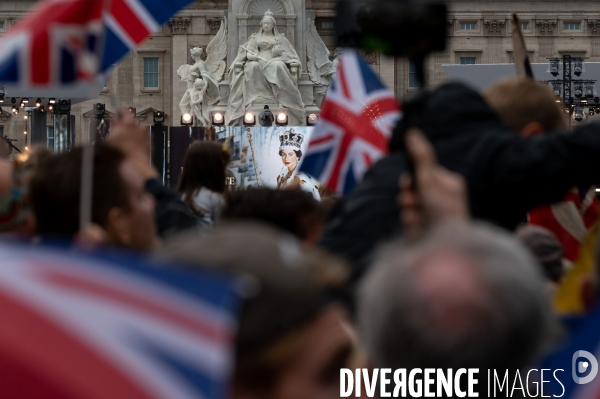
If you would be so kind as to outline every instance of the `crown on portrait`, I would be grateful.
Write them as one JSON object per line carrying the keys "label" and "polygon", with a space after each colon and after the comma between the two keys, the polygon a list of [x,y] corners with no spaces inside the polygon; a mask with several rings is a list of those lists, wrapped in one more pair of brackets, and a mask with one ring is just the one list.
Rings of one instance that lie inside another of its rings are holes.
{"label": "crown on portrait", "polygon": [[301,151],[301,146],[304,140],[304,135],[301,133],[296,133],[293,129],[289,129],[279,135],[280,143],[280,150],[285,150],[283,149]]}
{"label": "crown on portrait", "polygon": [[274,17],[274,13],[269,9],[264,13],[264,16],[267,16]]}

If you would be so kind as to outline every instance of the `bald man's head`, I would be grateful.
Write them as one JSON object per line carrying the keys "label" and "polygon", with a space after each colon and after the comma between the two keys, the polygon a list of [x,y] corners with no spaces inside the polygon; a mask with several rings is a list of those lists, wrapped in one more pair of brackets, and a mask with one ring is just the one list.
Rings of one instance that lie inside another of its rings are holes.
{"label": "bald man's head", "polygon": [[436,228],[418,241],[396,241],[380,254],[359,290],[358,309],[359,328],[375,367],[396,368],[498,368],[517,369],[526,365],[542,343],[549,319],[549,313],[542,277],[534,260],[521,244],[505,233],[494,228],[482,225],[449,225]]}

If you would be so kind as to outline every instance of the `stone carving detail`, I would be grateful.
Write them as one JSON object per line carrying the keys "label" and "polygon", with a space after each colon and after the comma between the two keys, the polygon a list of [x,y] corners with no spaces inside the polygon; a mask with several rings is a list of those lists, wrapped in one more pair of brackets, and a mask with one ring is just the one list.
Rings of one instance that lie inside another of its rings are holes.
{"label": "stone carving detail", "polygon": [[551,57],[555,55],[554,44],[554,40],[550,38],[540,38],[539,41],[539,56],[542,57]]}
{"label": "stone carving detail", "polygon": [[188,18],[177,17],[177,18],[172,19],[169,21],[169,25],[171,29],[171,34],[175,35],[176,34],[187,34],[188,32],[188,27],[190,23],[190,19]]}
{"label": "stone carving detail", "polygon": [[600,19],[598,20],[588,20],[588,25],[590,34],[593,35],[600,35]]}
{"label": "stone carving detail", "polygon": [[330,60],[330,53],[317,31],[313,20],[308,19],[306,30],[307,56],[307,66],[310,79],[316,86],[322,87],[314,90],[315,99],[315,103],[319,108],[327,89],[332,82],[335,73],[339,62],[339,56],[343,53],[341,48],[336,49],[333,60]]}
{"label": "stone carving detail", "polygon": [[287,19],[286,24],[286,33],[285,35],[292,45],[295,45],[295,39],[294,35],[295,21],[292,19]]}
{"label": "stone carving detail", "polygon": [[557,22],[554,20],[536,20],[536,25],[538,29],[538,33],[541,35],[552,35],[555,28],[556,28]]}
{"label": "stone carving detail", "polygon": [[454,26],[455,20],[451,19],[447,20],[446,30],[446,34],[449,35],[453,35],[454,31]]}
{"label": "stone carving detail", "polygon": [[3,110],[1,110],[0,113],[0,121],[4,122],[8,121],[11,116],[11,114]]}
{"label": "stone carving detail", "polygon": [[359,52],[363,59],[370,65],[377,65],[379,62],[379,57],[377,51],[359,50]]}
{"label": "stone carving detail", "polygon": [[213,34],[217,33],[217,32],[220,27],[223,20],[223,18],[215,17],[212,18],[208,17],[206,19],[207,26],[208,26],[210,30],[210,33]]}
{"label": "stone carving detail", "polygon": [[484,20],[484,25],[487,29],[487,33],[493,35],[501,35],[504,33],[505,21],[503,20],[499,20],[493,19],[495,20]]}
{"label": "stone carving detail", "polygon": [[284,8],[280,1],[274,0],[254,0],[249,7],[249,13],[252,15],[264,15],[265,12],[270,11],[275,15],[280,15],[284,14]]}
{"label": "stone carving detail", "polygon": [[209,115],[211,107],[220,101],[219,82],[221,82],[226,68],[225,60],[227,53],[227,44],[226,21],[222,20],[220,29],[217,34],[207,46],[206,51],[199,47],[193,48],[190,52],[194,61],[194,65],[184,65],[180,66],[177,72],[181,80],[187,83],[187,89],[179,105],[181,113],[188,113],[193,112],[196,126],[205,126],[210,124]]}

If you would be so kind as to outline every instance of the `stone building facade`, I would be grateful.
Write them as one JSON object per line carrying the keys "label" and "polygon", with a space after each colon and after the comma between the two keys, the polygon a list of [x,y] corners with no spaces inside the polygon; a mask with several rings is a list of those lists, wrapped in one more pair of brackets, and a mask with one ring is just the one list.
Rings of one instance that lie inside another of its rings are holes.
{"label": "stone building facade", "polygon": [[[426,62],[427,85],[432,87],[448,80],[442,64],[479,63],[512,63],[511,23],[511,11],[517,12],[522,20],[526,43],[533,62],[545,62],[548,57],[566,54],[582,57],[590,61],[600,61],[600,1],[554,0],[515,1],[510,0],[450,0],[449,5],[450,13],[447,28],[448,35],[447,50],[431,55]],[[207,45],[218,30],[221,21],[231,10],[227,0],[196,0],[145,41],[143,45],[128,55],[117,64],[98,98],[73,105],[72,114],[75,118],[75,130],[78,144],[86,140],[89,123],[94,118],[92,108],[94,103],[104,103],[109,115],[114,112],[113,105],[136,108],[139,121],[151,123],[153,110],[163,110],[167,115],[165,125],[179,126],[179,101],[185,90],[185,85],[175,73],[180,65],[192,62],[189,51],[192,47]],[[416,90],[414,73],[406,59],[396,59],[369,52],[362,52],[365,58],[388,86],[392,88],[401,101]],[[335,0],[303,0],[306,10],[313,11],[318,32],[333,54],[334,45]],[[32,0],[0,0],[0,35],[8,32],[28,11],[37,2]],[[24,134],[29,122],[20,115],[15,117],[10,112],[10,103],[5,100],[0,118],[0,133],[17,140],[15,144],[20,148],[26,145]],[[52,114],[47,112],[48,127],[52,125]],[[280,0],[252,0],[258,2],[275,2]]]}

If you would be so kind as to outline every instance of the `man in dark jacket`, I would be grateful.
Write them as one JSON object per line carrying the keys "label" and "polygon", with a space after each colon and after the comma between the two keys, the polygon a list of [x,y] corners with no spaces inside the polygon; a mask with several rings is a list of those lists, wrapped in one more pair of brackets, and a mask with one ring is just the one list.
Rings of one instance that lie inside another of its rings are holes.
{"label": "man in dark jacket", "polygon": [[337,209],[326,228],[321,246],[352,261],[354,278],[358,278],[370,260],[374,249],[381,242],[400,232],[399,213],[397,202],[399,176],[411,168],[403,145],[404,130],[416,119],[434,147],[441,165],[464,176],[467,180],[470,211],[473,218],[485,220],[508,229],[514,229],[525,217],[527,211],[539,205],[558,202],[573,185],[588,185],[600,182],[600,124],[592,124],[580,127],[572,134],[557,134],[525,138],[518,137],[501,121],[478,93],[462,84],[453,83],[440,87],[414,104],[422,104],[415,119],[414,105],[406,104],[404,118],[394,132],[390,145],[391,153],[368,171],[362,182]]}

